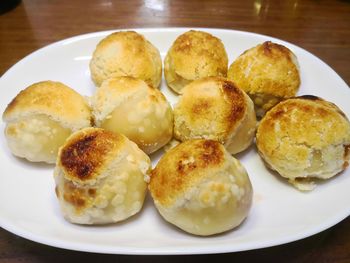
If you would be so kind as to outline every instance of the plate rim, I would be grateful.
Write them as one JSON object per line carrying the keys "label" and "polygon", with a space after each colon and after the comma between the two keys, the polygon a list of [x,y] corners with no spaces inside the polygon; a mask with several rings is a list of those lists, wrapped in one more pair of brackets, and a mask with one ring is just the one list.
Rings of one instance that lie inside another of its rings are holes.
{"label": "plate rim", "polygon": [[[4,229],[14,234],[29,240],[46,245],[70,250],[99,253],[114,254],[137,255],[178,255],[201,254],[207,254],[228,253],[258,249],[270,247],[285,244],[306,238],[321,232],[337,224],[347,218],[350,214],[350,206],[349,209],[342,214],[332,218],[334,220],[328,220],[317,227],[310,228],[310,230],[303,234],[299,233],[282,238],[276,239],[270,242],[266,242],[262,244],[258,242],[253,242],[253,244],[233,247],[225,246],[215,247],[211,250],[206,247],[204,252],[202,247],[192,247],[188,250],[184,247],[180,247],[172,249],[169,246],[158,249],[155,247],[145,247],[141,248],[129,247],[108,246],[80,244],[76,242],[65,242],[44,238],[24,229],[19,229],[9,222],[0,217],[0,226]],[[191,27],[147,27],[143,28],[118,28],[109,30],[92,32],[73,36],[51,43],[36,50],[23,57],[4,72],[0,79],[0,85],[9,74],[19,66],[29,60],[35,58],[36,55],[56,47],[91,38],[108,35],[113,32],[122,31],[133,30],[142,34],[148,32],[154,32],[161,31],[162,33],[171,32],[178,32],[179,34],[183,31],[194,30],[199,30],[211,33],[216,32],[236,33],[256,37],[261,37],[288,44],[289,47],[295,48],[316,60],[324,66],[347,87],[349,88],[347,84],[336,71],[321,59],[303,48],[287,41],[271,36],[254,32],[243,31],[239,30],[223,28]]]}

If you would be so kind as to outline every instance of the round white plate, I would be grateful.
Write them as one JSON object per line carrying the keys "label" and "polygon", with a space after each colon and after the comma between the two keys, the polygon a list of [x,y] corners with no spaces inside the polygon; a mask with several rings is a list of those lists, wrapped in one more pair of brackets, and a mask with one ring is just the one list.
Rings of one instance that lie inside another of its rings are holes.
{"label": "round white plate", "polygon": [[[166,223],[158,214],[152,204],[152,200],[148,197],[141,213],[122,223],[105,226],[82,226],[70,224],[62,218],[54,191],[53,166],[49,165],[30,163],[12,156],[6,144],[2,131],[0,137],[1,148],[0,157],[0,223],[3,228],[27,239],[57,247],[83,251],[124,254],[194,254],[232,252],[272,246],[289,242],[309,236],[331,227],[345,218],[350,214],[350,169],[338,176],[320,185],[312,192],[304,193],[298,191],[265,168],[254,147],[237,156],[242,161],[249,173],[254,189],[253,205],[248,217],[241,226],[227,233],[210,237],[198,237],[187,234]],[[88,63],[96,44],[104,37],[112,31],[89,34],[75,37],[52,44],[33,53],[19,62],[6,72],[0,80],[0,113],[18,92],[33,83],[44,80],[54,80],[63,82],[84,95],[91,95],[96,90],[90,78]],[[270,40],[285,45],[297,55],[300,64],[302,84],[298,95],[309,94],[317,95],[335,103],[350,117],[350,89],[342,79],[328,66],[316,57],[301,48],[281,40],[257,34],[229,30],[209,29],[201,29],[219,37],[223,42],[229,55],[229,64],[245,50],[265,41]],[[152,29],[136,29],[159,49],[163,58],[173,41],[189,28],[156,28]],[[177,98],[168,89],[163,81],[161,89],[173,105]],[[0,131],[4,130],[5,125],[2,121]]]}

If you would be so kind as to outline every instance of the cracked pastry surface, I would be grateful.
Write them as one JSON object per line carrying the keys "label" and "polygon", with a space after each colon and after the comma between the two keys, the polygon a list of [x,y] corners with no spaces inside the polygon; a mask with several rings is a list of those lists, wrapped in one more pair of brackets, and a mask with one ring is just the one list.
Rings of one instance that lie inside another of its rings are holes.
{"label": "cracked pastry surface", "polygon": [[173,113],[170,105],[163,94],[158,90],[147,85],[144,81],[130,77],[119,77],[106,80],[96,92],[91,100],[94,118],[97,126],[111,131],[121,133],[125,135],[131,140],[135,142],[142,150],[149,154],[161,148],[172,138],[173,130]]}
{"label": "cracked pastry surface", "polygon": [[209,77],[194,81],[185,87],[182,94],[174,108],[174,137],[181,141],[199,138],[216,140],[224,144],[227,150],[232,154],[240,152],[246,149],[253,142],[256,125],[256,118],[253,103],[247,94],[242,90],[236,87],[234,83],[223,78],[215,77]]}
{"label": "cracked pastry surface", "polygon": [[141,79],[153,87],[158,88],[161,82],[162,70],[162,61],[160,55],[159,50],[153,45],[142,35],[133,31],[121,31],[110,34],[99,42],[93,54],[90,64],[91,77],[95,84],[99,87],[103,81],[109,78],[123,76],[129,76]]}
{"label": "cracked pastry surface", "polygon": [[231,156],[219,142],[208,140],[191,140],[182,143],[171,149],[163,155],[156,167],[152,170],[149,185],[149,189],[155,204],[159,212],[165,220],[189,233],[202,236],[211,235],[227,231],[239,225],[246,217],[250,209],[252,200],[252,187],[248,176],[245,169],[238,160]]}
{"label": "cracked pastry surface", "polygon": [[138,148],[136,144],[127,139],[124,135],[118,134],[97,128],[85,128],[71,135],[60,149],[58,158],[54,173],[56,188],[56,193],[64,217],[70,222],[80,224],[106,224],[121,221],[139,212],[142,208],[146,192],[149,177],[148,173],[151,167],[149,157]]}
{"label": "cracked pastry surface", "polygon": [[227,74],[228,60],[227,54],[225,48],[220,39],[217,38],[208,33],[200,31],[191,30],[179,36],[172,45],[167,54],[164,61],[164,73],[167,84],[171,89],[177,93],[181,93],[182,89],[193,80],[211,76],[217,76],[226,77]]}
{"label": "cracked pastry surface", "polygon": [[72,89],[60,82],[48,81],[43,81],[31,85],[19,93],[9,104],[3,114],[3,119],[6,123],[5,134],[9,148],[14,155],[25,158],[30,161],[39,162],[55,163],[57,155],[58,149],[64,142],[67,137],[73,132],[79,129],[90,126],[92,117],[90,109],[87,103],[83,97]]}
{"label": "cracked pastry surface", "polygon": [[350,155],[350,124],[347,118],[341,110],[334,104],[317,97],[308,95],[289,99],[279,103],[268,112],[261,121],[257,129],[256,140],[259,154],[265,161],[269,167],[277,172],[297,188],[301,190],[312,190],[315,186],[315,179],[326,179],[330,178],[344,170],[348,166]]}
{"label": "cracked pastry surface", "polygon": [[228,72],[228,79],[232,80],[236,85],[244,90],[251,98],[255,104],[257,116],[262,117],[267,111],[281,100],[295,96],[300,86],[300,81],[299,68],[296,56],[289,49],[282,45],[267,41],[257,46],[247,50],[236,59],[230,66]]}

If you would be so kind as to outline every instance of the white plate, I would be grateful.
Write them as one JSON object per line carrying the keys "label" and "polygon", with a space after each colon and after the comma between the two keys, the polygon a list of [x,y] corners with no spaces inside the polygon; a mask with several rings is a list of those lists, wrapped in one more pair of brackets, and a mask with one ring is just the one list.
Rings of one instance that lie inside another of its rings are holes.
{"label": "white plate", "polygon": [[[8,149],[1,131],[0,174],[0,224],[4,229],[31,240],[57,247],[83,251],[125,254],[191,254],[232,252],[272,246],[297,240],[315,234],[332,226],[348,216],[350,212],[350,170],[319,186],[311,193],[301,193],[268,171],[253,147],[238,156],[248,170],[254,189],[253,207],[247,219],[239,228],[224,234],[206,238],[189,235],[164,222],[155,210],[151,200],[147,198],[144,208],[140,214],[123,223],[105,226],[79,226],[68,223],[61,216],[54,192],[53,167],[49,165],[33,164],[13,157]],[[18,92],[33,83],[43,80],[55,80],[60,81],[74,88],[83,95],[90,95],[96,90],[90,78],[88,63],[97,42],[112,31],[108,31],[78,36],[52,44],[33,53],[19,62],[6,72],[0,80],[0,113]],[[289,47],[298,57],[301,70],[302,83],[299,94],[314,94],[336,103],[350,117],[350,89],[345,83],[330,67],[308,52],[287,42],[270,37],[250,33],[228,30],[202,29],[222,39],[229,55],[229,63],[245,50],[267,40],[271,40]],[[163,59],[170,46],[177,36],[189,29],[186,28],[161,28],[157,29],[136,29],[160,49]],[[173,104],[176,100],[163,81],[161,89]],[[6,126],[1,123],[0,131]]]}

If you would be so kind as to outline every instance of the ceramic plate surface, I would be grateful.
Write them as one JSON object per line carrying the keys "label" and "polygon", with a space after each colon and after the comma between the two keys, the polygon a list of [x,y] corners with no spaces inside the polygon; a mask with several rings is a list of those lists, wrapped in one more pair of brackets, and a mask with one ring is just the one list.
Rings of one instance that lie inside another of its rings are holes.
{"label": "ceramic plate surface", "polygon": [[[53,246],[82,251],[122,254],[198,254],[232,252],[267,247],[301,239],[317,233],[338,223],[350,214],[350,169],[325,183],[319,184],[314,191],[307,193],[300,192],[267,170],[253,147],[237,156],[246,167],[254,188],[253,206],[248,217],[241,226],[227,233],[210,237],[198,237],[187,234],[168,224],[159,216],[148,195],[141,213],[122,223],[105,226],[81,226],[67,223],[61,215],[54,191],[53,165],[33,164],[12,156],[7,146],[3,133],[5,125],[2,121],[0,140],[1,145],[0,158],[0,226],[7,230],[28,239]],[[9,69],[0,79],[0,113],[18,92],[33,83],[44,80],[53,80],[62,82],[84,95],[90,96],[96,90],[91,80],[88,65],[96,45],[101,39],[113,31],[81,35],[52,44],[29,55]],[[212,29],[200,29],[221,38],[226,48],[230,63],[245,50],[265,41],[269,40],[285,45],[295,53],[299,61],[301,73],[301,87],[297,95],[311,94],[319,96],[337,104],[346,114],[350,117],[350,89],[342,79],[328,66],[315,56],[296,46],[281,40],[261,35],[239,31]],[[163,58],[174,40],[189,28],[154,28],[152,29],[136,29],[159,49]],[[161,90],[173,106],[177,98],[168,90],[163,79]],[[160,154],[152,156],[154,166]]]}

